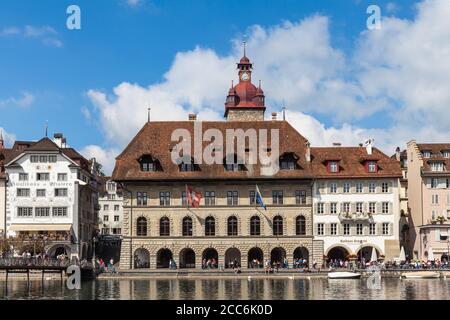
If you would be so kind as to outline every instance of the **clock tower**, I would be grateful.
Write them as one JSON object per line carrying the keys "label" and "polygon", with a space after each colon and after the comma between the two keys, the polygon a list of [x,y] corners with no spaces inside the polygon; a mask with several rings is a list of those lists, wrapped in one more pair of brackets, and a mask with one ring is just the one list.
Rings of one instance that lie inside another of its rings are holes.
{"label": "clock tower", "polygon": [[252,82],[252,72],[253,66],[246,54],[244,44],[244,56],[242,57],[237,65],[239,81],[236,86],[232,85],[229,91],[225,104],[225,116],[228,121],[264,121],[265,103],[265,98],[263,90],[261,88],[261,83],[259,83],[258,89]]}

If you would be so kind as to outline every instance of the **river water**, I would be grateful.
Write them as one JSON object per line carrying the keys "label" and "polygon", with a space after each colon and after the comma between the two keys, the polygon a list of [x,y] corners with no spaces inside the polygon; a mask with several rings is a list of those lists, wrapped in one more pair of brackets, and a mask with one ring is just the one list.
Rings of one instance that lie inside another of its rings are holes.
{"label": "river water", "polygon": [[81,290],[69,290],[57,280],[51,280],[45,281],[43,286],[40,280],[32,280],[29,289],[26,281],[16,279],[8,281],[8,287],[3,279],[0,282],[0,299],[65,299],[76,300],[105,299],[135,299],[139,300],[178,299],[223,299],[227,300],[232,299],[266,299],[300,300],[317,299],[343,299],[350,300],[373,299],[442,300],[450,300],[450,279],[430,279],[402,280],[394,278],[383,278],[378,288],[368,288],[366,279],[352,280],[304,279],[284,279],[278,278],[262,279],[213,279],[144,279],[134,280],[117,279],[83,282]]}

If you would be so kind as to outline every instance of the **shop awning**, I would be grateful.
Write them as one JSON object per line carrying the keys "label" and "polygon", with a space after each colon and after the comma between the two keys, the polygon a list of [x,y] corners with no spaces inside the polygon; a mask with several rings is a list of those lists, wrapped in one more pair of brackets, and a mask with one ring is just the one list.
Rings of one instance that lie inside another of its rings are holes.
{"label": "shop awning", "polygon": [[445,237],[449,236],[448,235],[448,232],[446,231],[441,231],[440,234],[440,236]]}
{"label": "shop awning", "polygon": [[47,224],[49,225],[41,224],[12,224],[9,229],[15,231],[44,231],[42,232],[49,231],[70,231],[72,226],[71,224]]}

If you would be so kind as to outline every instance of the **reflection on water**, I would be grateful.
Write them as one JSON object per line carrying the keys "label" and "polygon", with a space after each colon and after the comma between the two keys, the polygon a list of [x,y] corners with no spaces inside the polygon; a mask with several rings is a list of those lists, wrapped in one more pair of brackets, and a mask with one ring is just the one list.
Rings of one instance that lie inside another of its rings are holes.
{"label": "reflection on water", "polygon": [[93,299],[150,299],[154,300],[163,299],[222,299],[226,300],[245,299],[268,300],[272,299],[293,300],[324,299],[350,299],[354,300],[367,299],[445,300],[450,300],[450,280],[439,279],[419,280],[382,279],[380,289],[367,289],[366,279],[354,280],[300,279],[293,280],[276,278],[268,279],[211,279],[175,279],[123,280],[100,280],[89,282],[82,282],[82,290],[69,290],[57,280],[47,281],[43,284],[38,280],[32,281],[29,289],[25,280],[9,280],[7,288],[4,280],[0,281],[0,299],[69,299],[73,300],[82,299],[88,300]]}

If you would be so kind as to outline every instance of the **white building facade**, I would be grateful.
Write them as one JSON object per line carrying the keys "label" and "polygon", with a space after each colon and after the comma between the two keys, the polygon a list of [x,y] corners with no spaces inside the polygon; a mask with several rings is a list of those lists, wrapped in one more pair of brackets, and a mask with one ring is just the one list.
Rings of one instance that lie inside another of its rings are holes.
{"label": "white building facade", "polygon": [[121,191],[116,182],[106,178],[104,182],[103,181],[102,191],[99,198],[100,211],[99,212],[99,224],[98,228],[101,232],[102,235],[113,235],[120,236],[122,235],[123,213],[123,196]]}
{"label": "white building facade", "polygon": [[395,166],[395,160],[389,158],[376,150],[376,156],[369,155],[368,160],[364,160],[365,148],[326,148],[331,150],[335,149],[337,153],[329,158],[321,159],[321,164],[327,169],[319,173],[313,184],[313,208],[314,236],[316,240],[324,240],[324,260],[361,260],[370,261],[373,247],[376,251],[377,257],[388,260],[398,258],[400,250],[398,225],[400,217],[400,168],[393,170]]}
{"label": "white building facade", "polygon": [[38,142],[16,142],[12,150],[12,155],[5,166],[8,179],[7,185],[6,218],[6,233],[8,237],[18,237],[25,241],[34,241],[40,238],[44,243],[46,253],[53,257],[61,253],[81,258],[87,258],[92,249],[92,236],[96,230],[95,224],[98,206],[98,196],[95,176],[91,172],[90,163],[73,149],[61,148],[46,137]]}

